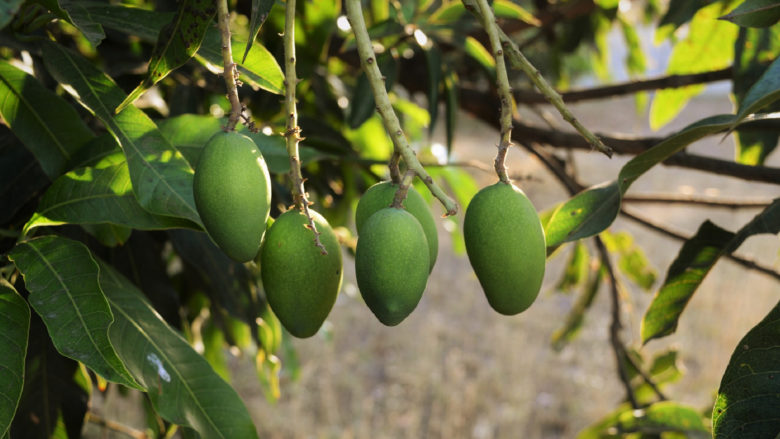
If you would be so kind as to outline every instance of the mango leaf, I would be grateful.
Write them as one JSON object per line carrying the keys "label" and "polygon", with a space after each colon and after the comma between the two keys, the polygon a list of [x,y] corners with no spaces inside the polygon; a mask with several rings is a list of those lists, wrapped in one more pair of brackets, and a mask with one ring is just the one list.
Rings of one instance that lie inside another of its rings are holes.
{"label": "mango leaf", "polygon": [[434,129],[438,118],[439,102],[439,93],[442,80],[442,54],[440,48],[433,46],[424,51],[428,76],[428,92],[427,96],[428,106],[428,110],[431,122],[428,127],[428,135],[432,135]]}
{"label": "mango leaf", "polygon": [[47,43],[42,46],[46,65],[51,74],[75,97],[101,120],[117,140],[126,156],[135,196],[143,208],[155,214],[187,219],[200,225],[200,219],[195,206],[192,190],[193,170],[181,154],[161,134],[152,120],[144,113],[133,106],[125,108],[121,113],[114,115],[113,110],[126,97],[121,89],[106,75],[82,57],[54,43]]}
{"label": "mango leaf", "polygon": [[605,273],[600,265],[588,271],[586,282],[576,301],[569,312],[562,327],[556,330],[551,337],[551,342],[554,349],[559,352],[565,345],[575,338],[579,332],[585,320],[585,314],[591,306],[600,288],[602,279],[604,278]]}
{"label": "mango leaf", "polygon": [[[495,0],[493,4],[494,13],[496,17],[513,19],[522,21],[533,26],[537,26],[542,25],[540,21],[524,8],[517,4],[507,0]],[[428,20],[430,23],[443,24],[449,24],[459,19],[465,14],[466,10],[461,1],[446,2],[430,16]]]}
{"label": "mango leaf", "polygon": [[75,0],[56,0],[65,15],[67,20],[82,32],[82,33],[93,46],[98,46],[105,37],[105,33],[101,24],[92,17],[88,10],[81,4],[82,2]]}
{"label": "mango leaf", "polygon": [[[722,11],[723,6],[722,2],[716,2],[698,10],[690,23],[690,28],[686,38],[674,46],[667,69],[667,74],[681,74],[696,73],[725,68],[733,63],[733,43],[737,35],[738,28],[727,22],[716,20]],[[650,124],[652,129],[658,129],[672,120],[684,107],[691,98],[705,89],[704,85],[697,85],[670,89],[659,90],[655,93],[650,110]]]}
{"label": "mango leaf", "polygon": [[614,233],[604,232],[601,237],[609,251],[618,255],[618,268],[633,282],[645,290],[650,290],[656,278],[656,273],[651,266],[644,253],[640,247],[634,244],[634,239],[629,233],[625,232]]}
{"label": "mango leaf", "polygon": [[222,379],[229,383],[230,381],[230,371],[228,367],[224,350],[226,346],[225,336],[215,322],[213,318],[209,318],[205,320],[200,328],[200,337],[203,344],[203,356]]}
{"label": "mango leaf", "polygon": [[[376,107],[370,83],[365,73],[361,73],[358,78],[351,97],[347,121],[351,129],[356,129],[372,116],[376,112]],[[386,91],[390,91],[398,75],[398,63],[390,52],[386,52],[377,57],[377,63],[381,72],[385,78],[385,87]]]}
{"label": "mango leaf", "polygon": [[3,371],[2,385],[0,385],[0,437],[4,436],[10,427],[21,396],[24,382],[25,362],[28,340],[28,332],[30,324],[30,311],[27,303],[8,282],[0,278],[0,340],[0,367]]}
{"label": "mango leaf", "polygon": [[696,234],[684,244],[675,260],[670,267],[663,285],[654,297],[641,323],[641,335],[643,343],[671,334],[675,331],[682,312],[704,278],[721,256],[733,252],[750,236],[757,234],[780,234],[780,199],[777,199],[736,233],[729,232],[708,221],[702,224]]}
{"label": "mango leaf", "polygon": [[182,0],[179,4],[179,9],[171,22],[163,28],[160,32],[149,63],[147,75],[143,82],[132,91],[117,108],[115,112],[119,113],[159,81],[166,77],[169,73],[182,65],[187,61],[198,51],[207,29],[216,12],[216,6],[212,0]]}
{"label": "mango leaf", "polygon": [[643,433],[651,435],[661,435],[665,433],[678,433],[688,438],[701,439],[711,437],[698,411],[690,407],[671,401],[662,401],[638,410],[633,410],[628,404],[624,404],[603,419],[579,433],[576,439],[597,439],[629,437],[627,433]]}
{"label": "mango leaf", "polygon": [[275,2],[274,0],[252,0],[252,4],[250,20],[249,40],[247,43],[245,51],[241,62],[245,62],[254,41],[270,11]]}
{"label": "mango leaf", "polygon": [[205,359],[194,351],[187,341],[165,323],[133,285],[112,267],[98,260],[100,282],[116,319],[108,334],[119,355],[138,382],[146,389],[154,407],[160,416],[171,422],[195,429],[202,437],[215,438],[257,438],[257,433],[246,408],[233,388],[218,376]]}
{"label": "mango leaf", "polygon": [[[85,7],[95,19],[101,22],[104,27],[117,31],[136,36],[147,42],[154,42],[163,27],[172,20],[173,14],[146,10],[138,8],[112,5],[94,2],[86,2]],[[265,47],[259,44],[253,44],[248,54],[238,65],[241,80],[254,87],[262,88],[273,93],[283,94],[283,74],[276,60]],[[205,64],[214,72],[221,73],[223,64],[221,52],[221,38],[217,29],[208,28],[196,56],[198,60]],[[242,53],[247,51],[246,44],[233,40],[232,45],[232,53]]]}
{"label": "mango leaf", "polygon": [[749,331],[737,345],[722,378],[712,414],[713,435],[715,439],[775,437],[780,429],[780,378],[780,323],[780,303],[778,303],[765,318]]}
{"label": "mango leaf", "polygon": [[49,180],[32,154],[6,127],[0,125],[0,206],[5,206],[0,211],[0,224],[5,224],[13,218],[15,214],[31,201],[49,184]]}
{"label": "mango leaf", "polygon": [[81,228],[90,235],[94,237],[100,244],[106,247],[117,247],[125,244],[132,234],[133,229],[125,226],[107,223],[98,223],[96,224],[82,224]]}
{"label": "mango leaf", "polygon": [[94,167],[87,167],[74,170],[54,181],[41,199],[36,211],[24,227],[22,232],[26,234],[35,227],[65,224],[96,224],[105,223],[139,229],[154,230],[180,227],[191,228],[199,228],[196,224],[183,219],[152,214],[142,208],[133,194],[129,170],[123,155],[120,153],[103,160]]}
{"label": "mango leaf", "polygon": [[4,28],[15,16],[21,6],[25,2],[22,0],[4,0],[0,2],[0,29]]}
{"label": "mango leaf", "polygon": [[709,4],[708,2],[699,0],[695,1],[685,0],[670,0],[666,12],[659,22],[656,32],[655,40],[656,44],[673,35],[675,30],[692,19],[699,10]]}
{"label": "mango leaf", "polygon": [[571,251],[562,276],[556,286],[557,291],[570,292],[575,287],[579,285],[587,279],[590,265],[590,256],[587,247],[581,240],[574,244]]}
{"label": "mango leaf", "polygon": [[454,136],[459,106],[458,99],[457,80],[457,76],[454,71],[450,71],[445,74],[444,80],[445,94],[445,123],[446,139],[448,156],[450,156],[454,142]]}
{"label": "mango leaf", "polygon": [[726,15],[720,17],[720,19],[729,21],[743,27],[768,27],[773,25],[780,20],[780,4],[775,0],[746,0],[735,9]]}
{"label": "mango leaf", "polygon": [[740,107],[737,113],[737,119],[733,122],[733,126],[735,126],[749,115],[756,112],[762,108],[780,99],[780,56],[771,64],[758,81],[749,90],[740,104]]}
{"label": "mango leaf", "polygon": [[614,220],[619,212],[622,197],[634,181],[647,171],[700,138],[728,129],[736,117],[731,115],[716,115],[701,120],[668,137],[650,149],[636,156],[622,167],[617,180],[601,184],[585,190],[557,207],[545,227],[545,232],[547,240],[548,252],[563,243],[591,236],[605,230]]}
{"label": "mango leaf", "polygon": [[479,41],[469,35],[465,40],[464,46],[464,50],[466,54],[478,62],[488,73],[491,78],[495,78],[495,67],[496,63],[493,56]]}
{"label": "mango leaf", "polygon": [[46,325],[54,345],[62,355],[80,361],[108,380],[132,387],[138,387],[117,355],[108,338],[108,329],[113,321],[113,316],[97,281],[97,266],[88,249],[79,242],[54,236],[47,236],[19,243],[8,255],[23,275],[26,287],[30,292],[29,301],[32,307],[41,317]]}
{"label": "mango leaf", "polygon": [[45,88],[38,80],[4,61],[0,61],[0,116],[14,133],[34,155],[49,178],[53,179],[66,171],[66,166],[73,155],[81,146],[94,136],[80,118],[75,109],[53,92]]}

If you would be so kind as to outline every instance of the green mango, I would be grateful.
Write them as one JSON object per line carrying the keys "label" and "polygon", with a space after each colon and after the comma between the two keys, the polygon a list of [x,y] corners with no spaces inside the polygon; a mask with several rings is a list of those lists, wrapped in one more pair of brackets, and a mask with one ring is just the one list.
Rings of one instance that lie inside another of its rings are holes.
{"label": "green mango", "polygon": [[300,338],[306,338],[315,334],[326,319],[334,304],[341,285],[343,275],[342,256],[337,237],[326,220],[318,212],[310,211],[321,241],[328,253],[324,256],[319,247],[315,246],[313,233],[308,227],[308,221],[305,215],[297,209],[292,209],[279,216],[272,224],[265,238],[260,254],[261,276],[266,297],[271,309],[285,328],[293,335]]}
{"label": "green mango", "polygon": [[[427,242],[429,253],[429,272],[433,269],[438,253],[438,234],[435,222],[428,205],[422,197],[414,188],[410,187],[402,206],[414,216],[423,228]],[[360,199],[355,214],[355,223],[358,234],[360,234],[364,223],[376,212],[391,205],[399,185],[384,181],[371,186]]]}
{"label": "green mango", "polygon": [[389,207],[374,213],[363,225],[362,232],[357,243],[355,258],[356,280],[363,299],[380,322],[388,326],[395,326],[407,317],[417,305],[426,286],[429,272],[429,254],[424,232],[419,222],[406,210]]}
{"label": "green mango", "polygon": [[204,148],[196,167],[193,186],[193,190],[196,207],[207,232],[214,242],[230,257],[239,262],[251,261],[258,253],[265,230],[267,220],[269,216],[271,199],[270,178],[265,161],[257,146],[249,137],[233,132],[220,132],[211,137]]}
{"label": "green mango", "polygon": [[513,185],[498,182],[479,191],[471,201],[466,211],[464,222],[464,238],[468,257],[491,307],[501,314],[514,315],[527,309],[537,297],[544,277],[546,258],[546,248],[544,232],[535,208],[523,192]]}

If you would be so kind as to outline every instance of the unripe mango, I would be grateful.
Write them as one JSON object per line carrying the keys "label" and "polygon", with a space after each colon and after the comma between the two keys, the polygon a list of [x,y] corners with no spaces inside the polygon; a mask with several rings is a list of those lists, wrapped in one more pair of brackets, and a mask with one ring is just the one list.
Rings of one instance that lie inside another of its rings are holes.
{"label": "unripe mango", "polygon": [[391,207],[377,211],[363,224],[362,233],[358,239],[355,258],[356,279],[360,291],[365,302],[381,323],[391,327],[397,325],[411,313],[417,305],[426,286],[429,272],[429,255],[425,234],[420,224],[414,216],[405,210]]}
{"label": "unripe mango", "polygon": [[296,208],[282,214],[273,222],[265,238],[260,254],[261,277],[267,300],[269,305],[284,327],[294,336],[304,338],[314,335],[326,319],[334,304],[341,285],[343,273],[342,256],[337,238],[327,221],[316,212],[310,211],[318,232],[320,240],[329,254],[323,255],[319,247],[315,246],[313,233],[308,227],[307,217]]}
{"label": "unripe mango", "polygon": [[498,182],[479,191],[471,201],[466,212],[464,222],[464,236],[468,257],[491,307],[501,314],[514,315],[527,309],[535,300],[539,292],[545,271],[546,249],[544,232],[534,206],[521,190],[513,185]]}
{"label": "unripe mango", "polygon": [[[420,194],[412,187],[410,187],[402,206],[415,217],[422,227],[426,237],[429,253],[429,272],[432,270],[437,258],[438,250],[438,233],[433,217],[427,204]],[[388,181],[384,181],[371,186],[360,199],[356,209],[355,222],[358,234],[360,234],[364,223],[376,212],[390,206],[398,189],[398,185]]]}
{"label": "unripe mango", "polygon": [[198,212],[210,237],[229,257],[240,262],[245,262],[253,259],[259,251],[270,209],[271,196],[270,187],[270,178],[265,161],[257,146],[249,137],[233,132],[221,132],[214,135],[207,143],[196,166],[193,185],[194,198]]}

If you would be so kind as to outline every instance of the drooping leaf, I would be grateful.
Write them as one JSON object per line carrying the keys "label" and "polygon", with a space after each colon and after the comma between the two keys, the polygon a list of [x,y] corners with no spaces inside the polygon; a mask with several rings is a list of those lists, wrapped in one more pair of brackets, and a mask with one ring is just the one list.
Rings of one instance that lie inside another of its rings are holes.
{"label": "drooping leaf", "polygon": [[208,28],[216,12],[216,4],[211,0],[181,0],[179,4],[179,9],[173,18],[160,32],[149,63],[147,75],[141,84],[129,94],[117,108],[115,112],[119,113],[159,81],[166,77],[169,73],[182,65],[192,57],[198,50]]}
{"label": "drooping leaf", "polygon": [[[174,14],[146,10],[137,8],[90,2],[84,6],[95,19],[101,22],[104,27],[121,32],[139,37],[143,41],[154,42],[163,27],[172,20]],[[276,60],[265,47],[259,44],[253,44],[248,54],[242,62],[238,63],[238,68],[241,80],[254,87],[258,87],[277,94],[283,94],[283,74]],[[213,71],[218,73],[223,70],[223,63],[221,51],[221,38],[218,29],[208,28],[197,52],[197,58],[204,63]],[[234,39],[232,43],[232,53],[237,54],[246,52],[246,44]]]}
{"label": "drooping leaf", "polygon": [[656,278],[656,272],[651,266],[644,253],[640,247],[634,244],[634,240],[632,236],[626,232],[613,233],[603,232],[601,237],[609,251],[618,255],[618,268],[633,282],[645,290],[650,290]]}
{"label": "drooping leaf", "polygon": [[712,414],[713,437],[717,439],[775,437],[780,430],[780,386],[780,361],[780,303],[778,303],[765,318],[749,331],[737,345],[722,378]]}
{"label": "drooping leaf", "polygon": [[459,105],[458,100],[457,77],[453,71],[446,73],[444,78],[445,94],[445,123],[446,139],[448,156],[450,155],[453,147],[455,130],[457,123],[457,118]]}
{"label": "drooping leaf", "polygon": [[27,303],[10,284],[0,277],[0,367],[3,371],[3,377],[0,381],[0,437],[4,436],[9,429],[18,405],[23,389],[28,338],[28,332],[30,324],[30,311]]}
{"label": "drooping leaf", "polygon": [[82,33],[93,46],[98,46],[105,37],[105,33],[103,28],[96,18],[91,16],[89,10],[84,7],[82,3],[76,0],[56,0],[62,10],[65,14],[69,22],[79,29]]}
{"label": "drooping leaf", "polygon": [[617,180],[592,187],[578,194],[556,208],[545,228],[548,249],[553,249],[563,243],[591,236],[605,230],[614,220],[619,212],[622,197],[633,182],[655,165],[665,160],[695,141],[708,135],[723,131],[730,127],[735,117],[731,115],[716,115],[701,120],[668,137],[650,149],[636,156],[622,167]]}
{"label": "drooping leaf", "polygon": [[44,60],[49,71],[62,84],[87,108],[95,114],[116,138],[126,156],[134,193],[139,203],[147,210],[158,215],[185,218],[200,225],[200,218],[196,210],[192,191],[193,171],[188,162],[161,134],[152,120],[140,110],[131,105],[115,116],[113,110],[125,97],[124,93],[109,77],[82,57],[54,43],[43,44]]}
{"label": "drooping leaf", "polygon": [[50,181],[31,152],[4,126],[0,126],[0,206],[5,206],[0,211],[0,224],[4,224],[11,220],[17,212],[37,196],[39,192],[43,190]]}
{"label": "drooping leaf", "polygon": [[133,194],[129,170],[123,155],[120,153],[103,160],[94,167],[87,167],[74,170],[55,180],[41,199],[35,213],[22,230],[26,234],[35,227],[65,224],[109,224],[131,228],[151,230],[182,227],[191,228],[199,228],[196,224],[183,219],[152,214],[142,208]]}
{"label": "drooping leaf", "polygon": [[[685,40],[675,45],[672,51],[667,69],[667,74],[680,74],[697,73],[725,68],[733,62],[733,43],[737,35],[738,28],[730,23],[715,19],[722,13],[723,4],[719,1],[698,10],[690,23],[690,28]],[[693,85],[691,86],[660,90],[656,92],[653,98],[650,110],[650,124],[653,129],[657,129],[669,122],[679,113],[691,98],[704,90],[704,85]]]}
{"label": "drooping leaf", "polygon": [[656,31],[655,42],[658,43],[670,36],[681,26],[691,20],[700,9],[711,3],[705,0],[670,0],[668,4],[668,8],[666,12],[659,22],[658,27]]}
{"label": "drooping leaf", "polygon": [[585,320],[585,314],[591,306],[600,288],[605,273],[600,265],[588,271],[587,279],[582,289],[567,316],[562,327],[556,330],[551,337],[551,342],[554,349],[559,351],[569,342],[574,339],[579,332]]}
{"label": "drooping leaf", "polygon": [[38,80],[4,61],[0,61],[0,116],[13,132],[35,156],[47,176],[53,179],[66,171],[66,166],[73,155],[82,145],[91,139],[93,135],[72,107],[60,97],[43,86]]}
{"label": "drooping leaf", "polygon": [[641,41],[634,25],[620,15],[619,17],[619,21],[628,52],[625,59],[626,68],[629,75],[639,75],[644,73],[646,69],[647,63],[641,44]]}
{"label": "drooping leaf", "polygon": [[118,357],[108,338],[108,329],[113,321],[113,316],[97,281],[97,265],[86,247],[77,241],[54,236],[47,236],[20,243],[12,250],[9,256],[23,275],[26,287],[30,292],[29,303],[45,323],[54,344],[62,355],[82,362],[108,380],[132,387],[138,387]]}
{"label": "drooping leaf", "polygon": [[736,233],[729,232],[708,221],[702,224],[697,233],[683,245],[677,257],[670,267],[663,285],[656,294],[643,318],[641,326],[641,336],[644,344],[652,339],[669,335],[675,331],[682,312],[704,278],[721,256],[733,252],[750,236],[757,234],[780,234],[780,199],[777,199]]}
{"label": "drooping leaf", "polygon": [[780,21],[780,4],[775,0],[746,0],[735,9],[719,19],[730,21],[742,27],[769,27]]}
{"label": "drooping leaf", "polygon": [[[347,120],[350,128],[356,129],[372,116],[376,112],[376,107],[371,86],[365,73],[361,73],[358,78],[350,100],[349,113]],[[377,57],[377,63],[381,72],[385,79],[385,90],[390,91],[398,75],[398,64],[394,57],[388,52]]]}
{"label": "drooping leaf", "polygon": [[270,11],[275,2],[274,0],[252,0],[252,4],[250,21],[249,38],[243,55],[242,62],[245,62],[254,41]]}
{"label": "drooping leaf", "polygon": [[203,356],[222,379],[229,383],[230,381],[230,371],[228,367],[224,350],[226,346],[224,334],[216,324],[212,318],[208,318],[200,328],[200,335],[203,346]]}
{"label": "drooping leaf", "polygon": [[487,72],[490,78],[495,78],[495,68],[496,62],[493,56],[479,41],[469,35],[465,40],[464,49],[465,53],[479,63]]}
{"label": "drooping leaf", "polygon": [[740,104],[740,107],[737,113],[737,119],[733,122],[733,126],[735,126],[749,115],[758,111],[762,108],[780,99],[780,57],[778,57],[769,67],[760,78],[749,90]]}
{"label": "drooping leaf", "polygon": [[[542,23],[529,12],[521,6],[508,0],[497,0],[493,2],[494,15],[497,17],[513,19],[522,21],[533,26],[538,26]],[[429,21],[433,23],[442,24],[449,24],[461,18],[466,13],[466,9],[461,1],[444,2],[441,7],[431,14]]]}
{"label": "drooping leaf", "polygon": [[203,438],[257,438],[257,433],[246,408],[233,388],[220,378],[204,358],[195,352],[183,337],[166,324],[144,299],[142,293],[114,269],[102,261],[98,261],[100,268],[100,282],[116,319],[109,332],[110,339],[114,344],[117,352],[137,381],[145,388],[158,414],[167,420],[197,430]]}

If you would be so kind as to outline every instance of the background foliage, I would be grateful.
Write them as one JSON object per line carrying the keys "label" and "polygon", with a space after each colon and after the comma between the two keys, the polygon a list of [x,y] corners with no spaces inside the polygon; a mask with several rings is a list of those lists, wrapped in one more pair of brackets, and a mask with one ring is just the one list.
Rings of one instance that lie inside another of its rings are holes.
{"label": "background foliage", "polygon": [[[204,143],[222,127],[229,106],[220,75],[223,64],[214,3],[203,0],[96,2],[58,0],[0,1],[0,253],[0,369],[0,437],[80,437],[85,421],[108,424],[89,411],[89,398],[111,386],[142,394],[148,421],[148,437],[255,437],[256,429],[238,394],[228,383],[227,346],[252,359],[269,398],[278,397],[280,367],[295,372],[297,360],[289,351],[289,338],[264,302],[257,265],[231,262],[205,235],[192,197],[192,176]],[[676,236],[684,241],[659,287],[639,243],[629,235],[606,230],[618,215],[633,215],[625,209],[629,186],[657,164],[676,166],[780,185],[780,170],[764,164],[778,145],[777,101],[780,96],[780,3],[771,0],[635,2],[605,0],[533,1],[494,0],[498,23],[569,102],[632,94],[641,108],[650,100],[649,123],[658,128],[674,120],[709,81],[730,80],[735,106],[732,114],[711,115],[663,138],[634,139],[605,135],[600,138],[617,153],[635,156],[604,184],[585,189],[572,172],[563,148],[590,148],[576,133],[515,119],[514,142],[537,157],[572,195],[553,209],[542,213],[550,255],[566,254],[566,269],[557,287],[579,295],[552,342],[555,349],[573,341],[601,285],[607,285],[613,301],[610,342],[615,354],[616,378],[625,386],[626,402],[580,433],[580,437],[774,437],[780,430],[777,306],[738,344],[709,414],[666,398],[662,387],[680,377],[674,350],[647,359],[621,339],[621,281],[656,293],[642,320],[642,343],[673,333],[691,297],[718,260],[725,257],[779,280],[776,261],[756,261],[734,253],[749,236],[780,233],[780,199],[760,204],[762,211],[737,231],[704,220],[695,236]],[[466,112],[498,128],[498,102],[494,89],[496,64],[481,26],[459,0],[363,1],[370,34],[380,52],[377,61],[407,135],[434,179],[448,188],[463,210],[479,187],[463,168],[490,165],[451,161],[458,120]],[[382,126],[339,1],[299,1],[296,28],[299,121],[305,138],[300,152],[308,189],[317,208],[336,228],[347,252],[355,248],[350,228],[356,199],[372,184],[385,177],[392,146]],[[280,132],[284,131],[282,52],[284,2],[256,0],[232,2],[233,51],[243,86],[239,93],[260,133],[246,132],[263,152],[273,177],[273,217],[292,203],[287,174],[291,169]],[[608,33],[618,28],[628,49],[624,67],[631,81],[581,90],[570,87],[590,75],[610,82]],[[666,75],[644,80],[649,62],[636,29],[641,26],[653,28],[656,40],[673,42]],[[686,148],[701,137],[735,135],[734,161],[687,153]],[[518,108],[536,110],[545,99],[519,70],[509,72]],[[447,139],[442,148],[431,145],[429,134],[439,126]],[[459,227],[451,227],[455,251],[462,248]],[[712,199],[682,202],[719,204]]]}

